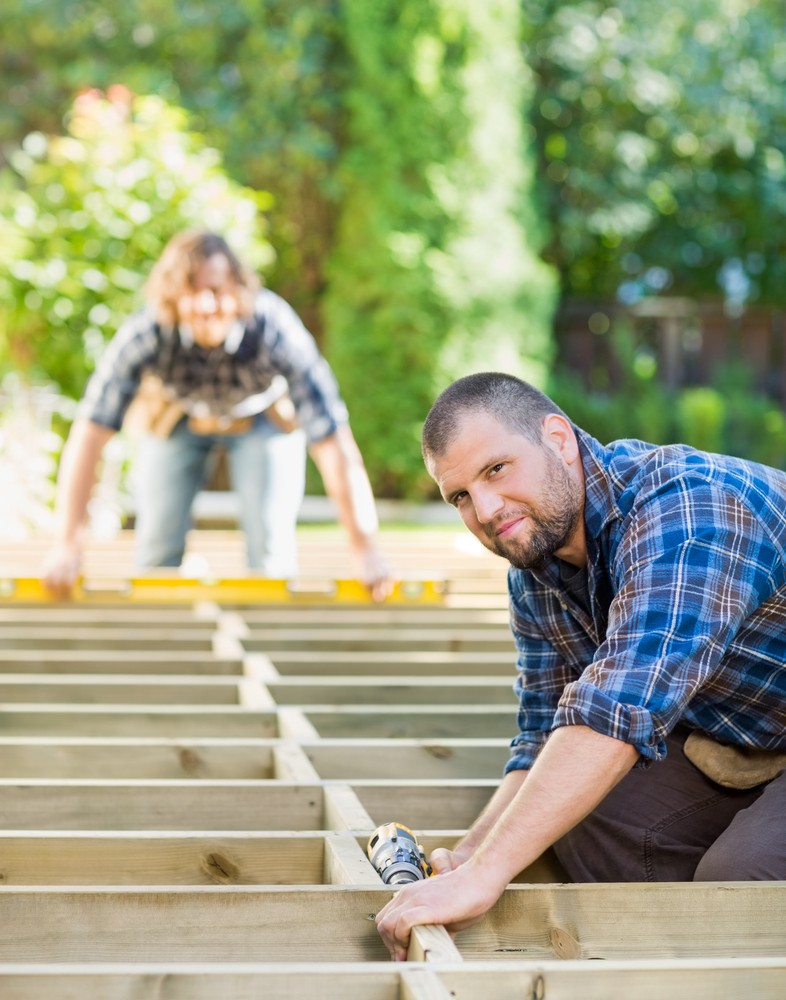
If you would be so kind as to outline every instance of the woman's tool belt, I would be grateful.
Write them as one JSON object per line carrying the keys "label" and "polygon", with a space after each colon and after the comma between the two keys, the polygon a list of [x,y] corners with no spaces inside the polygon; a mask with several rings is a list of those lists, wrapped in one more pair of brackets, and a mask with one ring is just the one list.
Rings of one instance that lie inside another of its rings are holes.
{"label": "woman's tool belt", "polygon": [[[149,372],[144,375],[127,417],[127,426],[134,430],[146,431],[160,437],[169,437],[177,425],[188,413],[182,401],[171,393],[157,375]],[[236,435],[251,431],[254,416],[232,417],[228,415],[207,414],[198,416],[191,413],[188,417],[188,429],[199,435]],[[263,411],[265,417],[281,431],[289,433],[299,426],[294,405],[288,393],[284,393]]]}
{"label": "woman's tool belt", "polygon": [[235,435],[245,433],[251,430],[253,423],[253,417],[234,418],[227,416],[220,416],[209,414],[204,416],[196,416],[192,415],[188,417],[188,427],[191,432],[200,435]]}
{"label": "woman's tool belt", "polygon": [[186,412],[181,401],[169,393],[159,377],[149,372],[143,375],[138,390],[126,415],[124,425],[132,432],[147,432],[163,438],[169,437]]}

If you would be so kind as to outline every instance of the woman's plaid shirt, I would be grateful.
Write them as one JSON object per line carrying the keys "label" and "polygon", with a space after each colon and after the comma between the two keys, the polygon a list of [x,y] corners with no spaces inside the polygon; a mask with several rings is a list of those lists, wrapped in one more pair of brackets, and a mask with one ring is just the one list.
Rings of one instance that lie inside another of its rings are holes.
{"label": "woman's plaid shirt", "polygon": [[144,372],[156,373],[174,397],[182,402],[187,413],[238,416],[259,413],[271,403],[270,391],[277,376],[283,376],[309,443],[327,437],[349,419],[334,374],[296,313],[281,297],[264,288],[256,296],[254,315],[231,329],[224,344],[209,351],[198,346],[182,331],[162,330],[149,310],[139,311],[122,326],[107,347],[87,387],[77,415],[116,430],[120,428],[126,411],[138,390]]}
{"label": "woman's plaid shirt", "polygon": [[642,767],[665,756],[664,738],[678,722],[734,745],[786,750],[786,474],[761,465],[680,446],[658,447],[635,440],[619,440],[605,447],[577,428],[586,482],[585,520],[591,617],[563,589],[556,564],[533,573],[510,568],[508,579],[512,628],[518,650],[519,735],[513,739],[506,771],[530,767],[552,728],[580,724],[637,746]]}

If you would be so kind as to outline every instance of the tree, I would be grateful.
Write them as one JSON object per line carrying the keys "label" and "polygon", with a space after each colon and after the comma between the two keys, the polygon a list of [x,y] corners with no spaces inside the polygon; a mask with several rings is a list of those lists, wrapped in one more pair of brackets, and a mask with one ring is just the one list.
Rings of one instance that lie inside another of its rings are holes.
{"label": "tree", "polygon": [[0,212],[5,220],[0,255],[0,371],[16,370],[31,378],[52,380],[69,395],[77,397],[103,345],[131,310],[141,305],[139,292],[148,271],[170,237],[183,228],[202,227],[220,230],[256,268],[270,265],[272,250],[261,234],[260,212],[270,201],[266,194],[241,187],[228,178],[219,155],[189,129],[186,113],[154,96],[136,97],[116,86],[106,95],[94,90],[80,95],[69,114],[66,135],[47,136],[33,131],[9,157],[9,165],[0,174]]}
{"label": "tree", "polygon": [[379,0],[343,0],[342,37],[348,53],[348,84],[344,93],[347,123],[337,178],[341,186],[341,209],[336,238],[329,257],[328,286],[324,302],[326,345],[350,404],[361,445],[372,476],[386,495],[420,495],[433,489],[420,459],[419,430],[434,396],[454,377],[495,364],[543,380],[550,356],[550,322],[555,286],[552,273],[536,257],[540,233],[531,201],[521,126],[527,76],[517,50],[518,8],[517,0],[496,0],[480,6],[467,0]]}
{"label": "tree", "polygon": [[565,296],[633,299],[662,292],[703,297],[722,294],[732,306],[755,301],[777,304],[786,301],[786,260],[783,231],[786,212],[786,46],[782,30],[783,5],[775,0],[736,0],[719,4],[712,0],[644,4],[636,0],[619,0],[611,6],[598,0],[524,0],[527,58],[537,77],[534,123],[538,139],[543,194],[552,233],[546,256],[559,268]]}

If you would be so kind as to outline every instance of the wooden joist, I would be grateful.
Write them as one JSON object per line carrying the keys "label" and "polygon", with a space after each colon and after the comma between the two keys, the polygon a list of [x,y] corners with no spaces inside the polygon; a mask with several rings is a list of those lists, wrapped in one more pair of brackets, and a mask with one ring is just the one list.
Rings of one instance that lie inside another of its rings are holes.
{"label": "wooden joist", "polygon": [[493,963],[475,962],[442,966],[328,962],[179,964],[171,963],[97,963],[88,967],[71,964],[8,964],[0,981],[15,1000],[121,1000],[149,996],[161,1000],[214,1000],[218,997],[230,997],[234,1000],[296,1000],[307,996],[327,1000],[517,1000],[605,1000],[634,998],[645,1000],[738,1000],[743,996],[759,1000],[782,1000],[786,981],[786,959],[722,959],[712,959],[593,963],[590,970],[586,962]]}
{"label": "wooden joist", "polygon": [[[257,962],[318,961],[387,961],[387,955],[377,934],[372,917],[392,895],[386,886],[241,886],[231,885],[149,887],[133,886],[7,886],[2,893],[3,924],[15,933],[0,937],[0,962],[35,961],[45,955],[51,962],[166,962],[176,953],[182,962],[253,961]],[[638,886],[635,894],[622,885],[580,886],[512,885],[486,917],[455,939],[463,961],[526,958],[531,961],[583,960],[589,976],[595,960],[639,960],[645,947],[649,959],[744,957],[783,958],[786,917],[783,888],[780,884],[738,883],[721,885],[650,884]]]}
{"label": "wooden joist", "polygon": [[[360,998],[374,1000],[574,1000],[663,1000],[781,999],[786,993],[786,885],[780,883],[712,884],[568,885],[551,851],[519,875],[484,920],[451,940],[443,928],[417,928],[405,966],[388,962],[372,917],[391,895],[364,854],[373,827],[393,819],[413,827],[426,851],[453,846],[496,788],[515,727],[515,650],[507,627],[503,563],[481,550],[454,546],[447,536],[389,543],[398,562],[420,570],[449,568],[450,584],[442,605],[263,605],[206,598],[193,603],[0,604],[0,920],[0,996],[21,1000],[233,999]],[[195,539],[225,577],[236,572],[243,552],[236,536],[223,533]],[[126,538],[88,554],[89,572],[116,574],[130,550]],[[311,537],[304,563],[311,574],[344,565],[333,542]],[[15,575],[27,569],[20,549]]]}

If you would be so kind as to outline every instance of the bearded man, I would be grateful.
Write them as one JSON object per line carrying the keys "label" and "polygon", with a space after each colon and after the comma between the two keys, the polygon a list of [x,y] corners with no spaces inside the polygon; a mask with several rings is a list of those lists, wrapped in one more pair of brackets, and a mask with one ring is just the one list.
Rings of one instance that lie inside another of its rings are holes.
{"label": "bearded man", "polygon": [[631,439],[603,445],[572,423],[562,410],[533,386],[505,373],[481,373],[456,381],[435,401],[423,428],[423,459],[445,498],[480,542],[509,562],[510,621],[518,652],[518,728],[502,782],[480,817],[453,851],[436,850],[430,860],[438,877],[403,887],[377,916],[378,928],[394,959],[405,959],[411,927],[439,923],[456,932],[474,922],[493,905],[511,880],[550,846],[573,882],[786,879],[786,475],[771,468],[678,445],[660,447]]}

